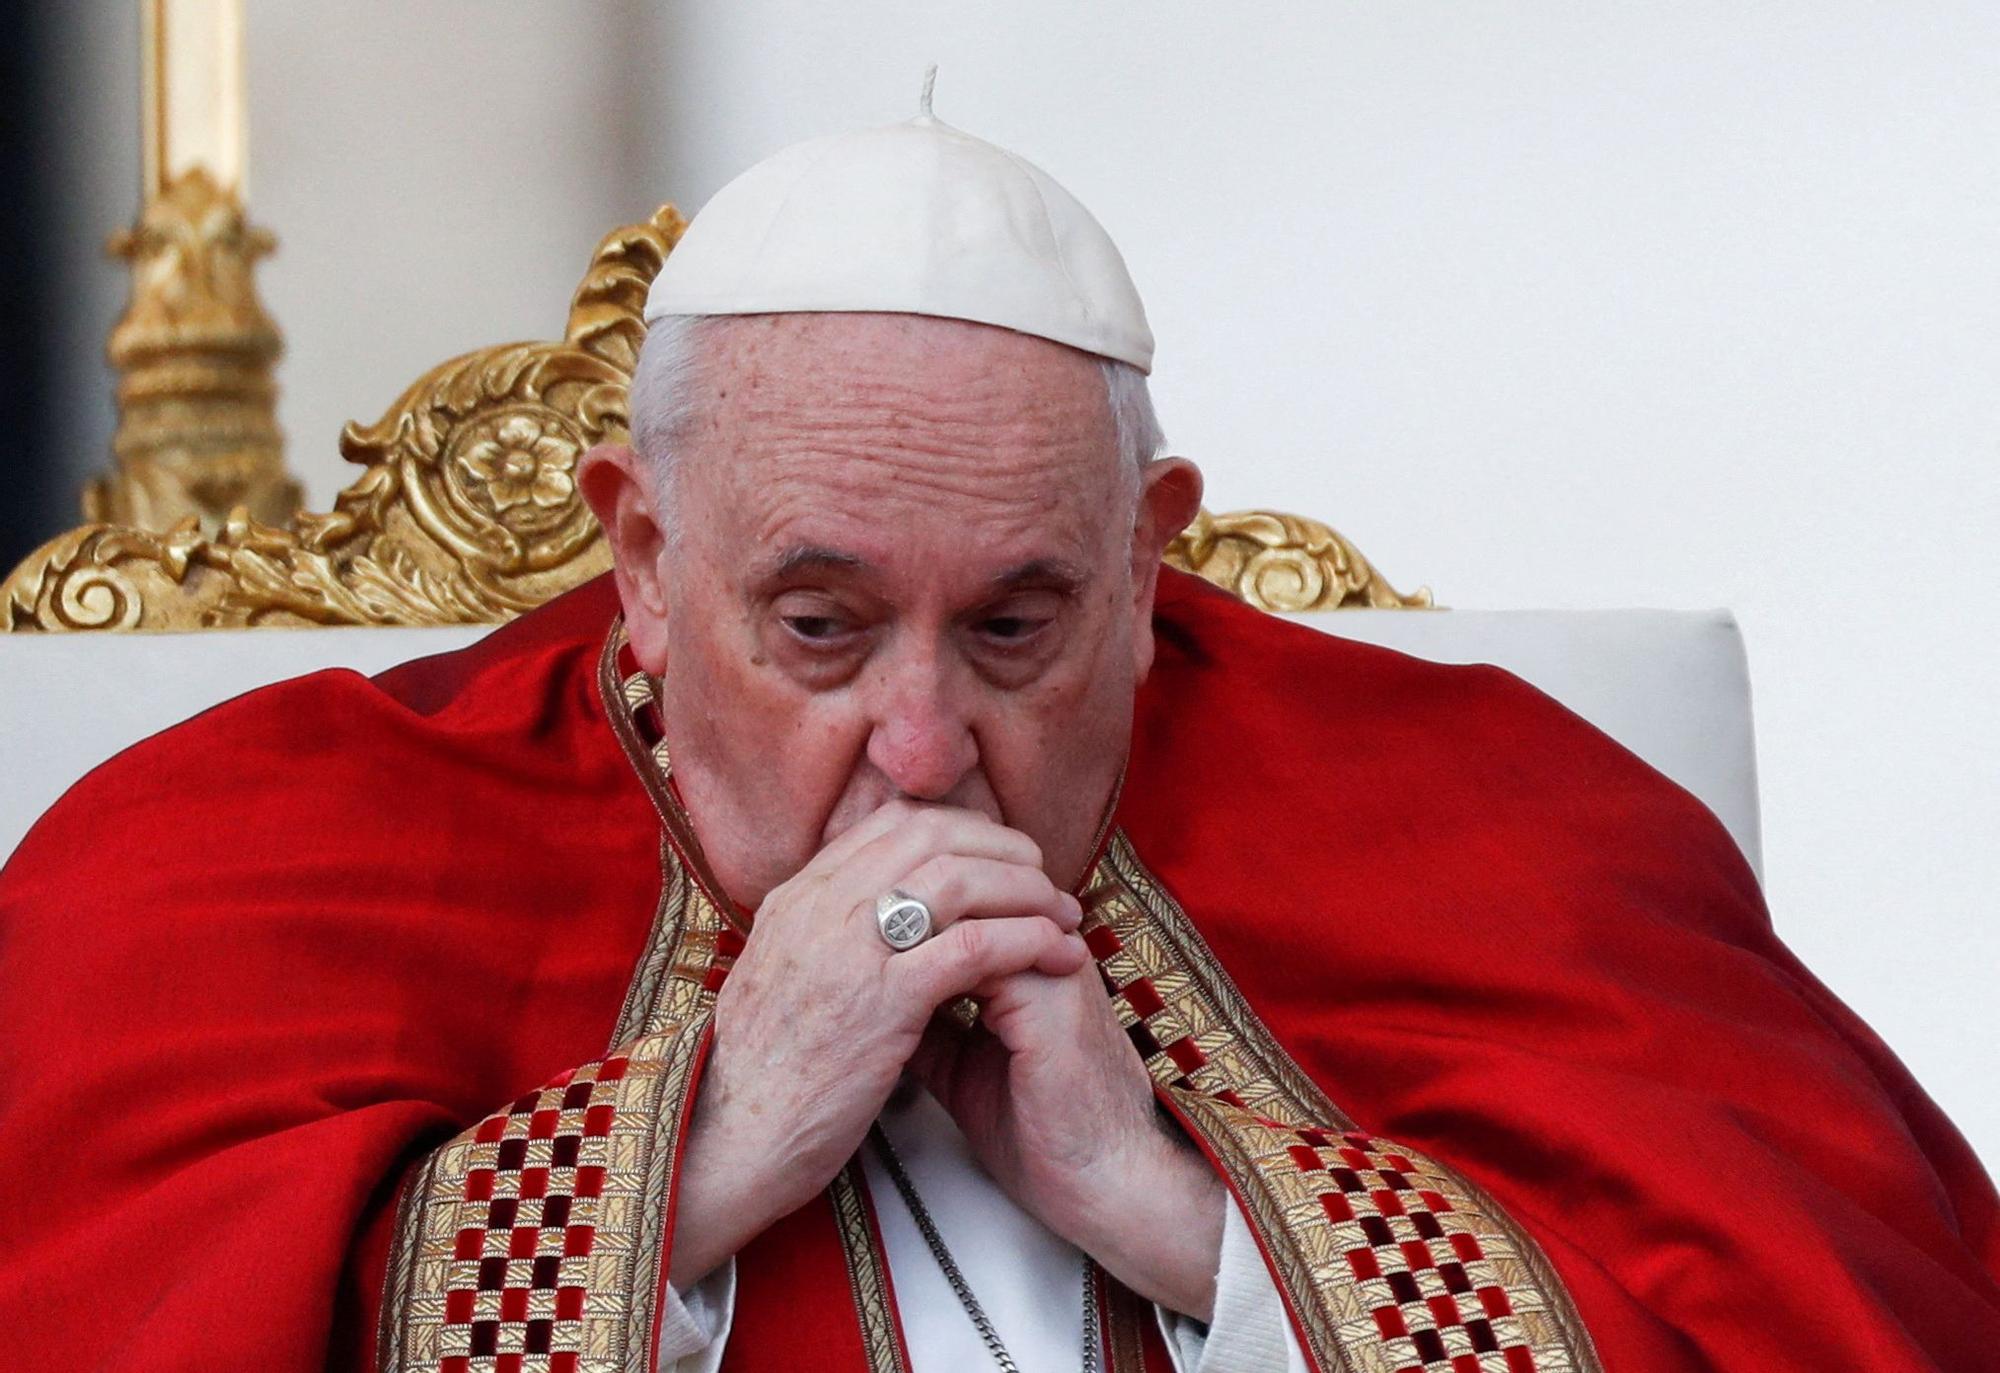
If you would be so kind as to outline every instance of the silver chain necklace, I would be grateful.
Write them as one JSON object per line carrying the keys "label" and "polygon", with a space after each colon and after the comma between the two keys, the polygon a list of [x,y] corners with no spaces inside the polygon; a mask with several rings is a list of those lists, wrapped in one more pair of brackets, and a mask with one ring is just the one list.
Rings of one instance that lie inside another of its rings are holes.
{"label": "silver chain necklace", "polygon": [[[945,1277],[1002,1373],[1020,1373],[1018,1368],[965,1279],[887,1135],[878,1123],[871,1128],[870,1141]],[[1083,1261],[1083,1298],[1082,1373],[1098,1373],[1101,1361],[1098,1278],[1095,1263],[1086,1255]]]}

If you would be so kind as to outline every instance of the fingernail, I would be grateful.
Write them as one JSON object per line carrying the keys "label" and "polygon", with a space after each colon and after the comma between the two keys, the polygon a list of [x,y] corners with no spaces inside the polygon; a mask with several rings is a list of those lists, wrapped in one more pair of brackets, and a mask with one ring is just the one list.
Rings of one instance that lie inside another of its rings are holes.
{"label": "fingernail", "polygon": [[1064,893],[1064,907],[1069,916],[1068,927],[1073,930],[1080,926],[1083,915],[1081,902],[1073,895],[1069,893]]}

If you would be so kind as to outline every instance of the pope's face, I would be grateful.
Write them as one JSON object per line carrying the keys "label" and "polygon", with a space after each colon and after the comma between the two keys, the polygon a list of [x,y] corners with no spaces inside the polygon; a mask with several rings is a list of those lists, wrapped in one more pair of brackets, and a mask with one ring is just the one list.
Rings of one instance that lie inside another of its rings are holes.
{"label": "pope's face", "polygon": [[[1056,344],[988,326],[911,316],[812,314],[731,319],[705,334],[703,398],[669,490],[680,541],[651,545],[607,519],[640,660],[664,677],[663,714],[676,779],[715,874],[734,899],[753,906],[846,828],[896,797],[976,809],[1035,838],[1056,882],[1079,880],[1128,749],[1135,691],[1151,660],[1149,621],[1159,547],[1192,513],[1200,483],[1187,463],[1158,463],[1142,483],[1121,472],[1102,374],[1092,358]],[[650,471],[626,454],[640,485]]]}

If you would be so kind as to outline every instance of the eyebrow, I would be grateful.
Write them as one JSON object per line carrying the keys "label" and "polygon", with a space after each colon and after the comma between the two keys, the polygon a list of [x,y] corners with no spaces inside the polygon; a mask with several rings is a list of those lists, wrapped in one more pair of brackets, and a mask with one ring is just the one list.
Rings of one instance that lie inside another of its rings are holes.
{"label": "eyebrow", "polygon": [[774,564],[771,575],[775,578],[784,578],[806,571],[839,569],[848,570],[871,570],[870,564],[857,555],[821,546],[803,545],[789,548]]}
{"label": "eyebrow", "polygon": [[1085,573],[1075,565],[1059,559],[1034,559],[1004,572],[994,579],[994,588],[1002,590],[1016,590],[1025,587],[1041,587],[1064,592],[1073,592],[1083,586],[1087,580]]}
{"label": "eyebrow", "polygon": [[[1030,587],[1043,587],[1071,594],[1086,583],[1087,575],[1074,564],[1061,559],[1037,558],[1005,570],[992,579],[991,586],[995,591],[1010,591]],[[769,576],[771,580],[783,580],[808,571],[840,571],[874,572],[873,564],[853,553],[817,545],[799,545],[786,550],[773,564]]]}

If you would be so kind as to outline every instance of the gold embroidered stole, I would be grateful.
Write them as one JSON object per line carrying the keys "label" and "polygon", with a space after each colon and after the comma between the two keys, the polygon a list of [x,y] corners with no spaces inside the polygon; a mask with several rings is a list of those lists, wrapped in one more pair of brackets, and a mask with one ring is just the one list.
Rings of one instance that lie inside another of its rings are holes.
{"label": "gold embroidered stole", "polygon": [[1172,897],[1148,872],[1122,834],[1115,833],[1086,890],[1085,938],[1113,995],[1114,1008],[1151,1073],[1163,1102],[1220,1163],[1283,1292],[1305,1349],[1325,1372],[1599,1373],[1600,1364],[1565,1289],[1535,1242],[1474,1185],[1433,1159],[1361,1130],[1300,1070],[1256,1017]]}
{"label": "gold embroidered stole", "polygon": [[[677,1161],[718,990],[744,943],[740,921],[720,903],[667,780],[653,684],[622,655],[622,628],[607,642],[599,682],[616,730],[662,816],[662,897],[607,1055],[527,1094],[435,1151],[405,1185],[382,1310],[381,1365],[394,1373],[646,1373],[664,1268],[665,1230]],[[1322,1373],[1601,1373],[1587,1333],[1539,1246],[1478,1189],[1439,1162],[1358,1129],[1292,1061],[1250,1010],[1174,900],[1147,871],[1121,833],[1112,835],[1085,888],[1085,935],[1120,1017],[1167,1107],[1216,1159],[1258,1238],[1308,1353]],[[880,1242],[858,1159],[829,1185],[865,1352],[876,1373],[909,1373]],[[1117,1283],[1105,1283],[1105,1365],[1114,1373],[1142,1368],[1140,1326],[1151,1310]]]}

